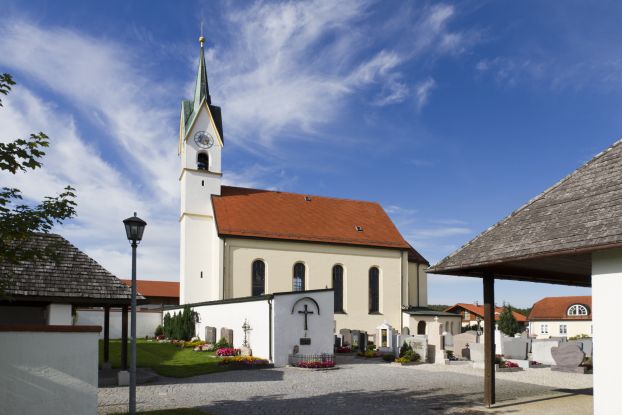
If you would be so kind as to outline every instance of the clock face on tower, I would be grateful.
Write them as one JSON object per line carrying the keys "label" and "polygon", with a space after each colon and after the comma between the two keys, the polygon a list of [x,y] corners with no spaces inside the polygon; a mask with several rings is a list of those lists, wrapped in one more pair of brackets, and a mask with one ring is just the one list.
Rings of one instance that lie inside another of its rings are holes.
{"label": "clock face on tower", "polygon": [[211,148],[214,142],[214,140],[212,136],[208,133],[204,131],[199,131],[194,134],[194,140],[197,146],[201,148],[206,149]]}

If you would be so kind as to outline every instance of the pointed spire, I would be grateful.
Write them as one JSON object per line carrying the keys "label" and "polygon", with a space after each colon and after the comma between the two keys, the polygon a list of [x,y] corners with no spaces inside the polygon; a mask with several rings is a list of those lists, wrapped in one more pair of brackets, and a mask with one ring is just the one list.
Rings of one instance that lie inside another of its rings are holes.
{"label": "pointed spire", "polygon": [[202,34],[199,39],[200,47],[200,54],[198,71],[195,85],[195,89],[193,106],[193,110],[196,112],[203,99],[207,100],[207,103],[211,105],[211,98],[209,92],[208,80],[207,75],[204,52],[204,47],[205,39]]}

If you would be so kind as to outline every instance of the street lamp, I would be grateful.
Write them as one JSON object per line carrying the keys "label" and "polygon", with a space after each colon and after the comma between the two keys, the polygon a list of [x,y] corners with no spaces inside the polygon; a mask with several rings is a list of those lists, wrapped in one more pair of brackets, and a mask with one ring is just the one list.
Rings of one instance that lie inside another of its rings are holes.
{"label": "street lamp", "polygon": [[136,306],[137,308],[136,299],[137,294],[136,289],[136,249],[142,238],[146,222],[136,216],[136,212],[134,212],[134,216],[123,220],[128,240],[131,242],[132,250],[132,274],[131,297],[131,350],[130,373],[129,404],[129,414],[135,415],[136,411]]}

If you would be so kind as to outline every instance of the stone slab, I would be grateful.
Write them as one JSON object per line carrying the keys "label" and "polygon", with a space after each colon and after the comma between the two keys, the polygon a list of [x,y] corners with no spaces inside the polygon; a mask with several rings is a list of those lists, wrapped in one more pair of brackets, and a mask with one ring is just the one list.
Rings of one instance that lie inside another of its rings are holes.
{"label": "stone slab", "polygon": [[130,375],[129,371],[119,371],[117,377],[118,382],[118,386],[128,386],[130,382]]}
{"label": "stone slab", "polygon": [[588,369],[587,368],[583,366],[577,367],[573,367],[551,366],[551,371],[565,372],[568,373],[576,373],[583,374],[587,373]]}
{"label": "stone slab", "polygon": [[342,345],[345,346],[352,346],[352,331],[348,329],[342,329],[341,328],[340,333],[342,336]]}
{"label": "stone slab", "polygon": [[470,351],[470,360],[476,363],[483,363],[485,359],[484,347],[484,343],[477,343],[470,345],[469,349]]}
{"label": "stone slab", "polygon": [[502,340],[503,344],[504,356],[507,359],[527,360],[528,354],[528,343],[525,339],[519,338],[506,338]]}
{"label": "stone slab", "polygon": [[554,340],[543,340],[541,341],[536,341],[532,342],[532,353],[531,360],[544,364],[549,365],[555,365],[555,362],[552,356],[551,352],[551,348],[559,346],[559,342]]}
{"label": "stone slab", "polygon": [[551,353],[555,363],[554,368],[561,368],[569,370],[573,370],[579,367],[584,360],[585,354],[577,344],[562,343],[557,347],[551,348]]}
{"label": "stone slab", "polygon": [[214,327],[206,326],[205,329],[205,342],[211,344],[215,344],[218,340],[216,337],[216,328]]}

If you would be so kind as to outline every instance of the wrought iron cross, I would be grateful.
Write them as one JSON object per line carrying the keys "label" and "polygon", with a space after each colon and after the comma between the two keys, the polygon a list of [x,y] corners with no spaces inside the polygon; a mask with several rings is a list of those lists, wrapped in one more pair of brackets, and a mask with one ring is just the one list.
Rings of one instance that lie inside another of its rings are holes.
{"label": "wrought iron cross", "polygon": [[244,332],[244,337],[243,346],[245,347],[249,347],[247,339],[247,335],[250,330],[252,330],[252,329],[247,320],[245,319],[244,323],[242,326],[242,328]]}
{"label": "wrought iron cross", "polygon": [[308,314],[314,314],[314,312],[308,310],[308,306],[306,303],[304,306],[304,311],[298,311],[299,314],[304,314],[304,330],[307,331],[308,329]]}

